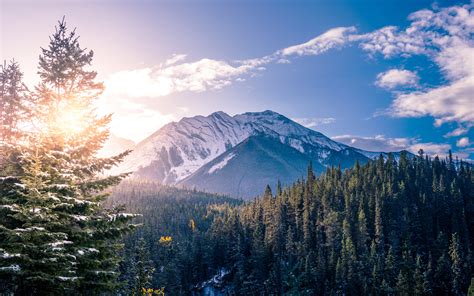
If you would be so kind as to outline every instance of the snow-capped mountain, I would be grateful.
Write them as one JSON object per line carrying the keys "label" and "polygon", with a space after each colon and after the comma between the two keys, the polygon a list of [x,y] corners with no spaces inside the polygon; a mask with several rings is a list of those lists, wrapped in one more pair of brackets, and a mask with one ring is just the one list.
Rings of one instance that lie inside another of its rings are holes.
{"label": "snow-capped mountain", "polygon": [[[133,151],[113,173],[128,172],[134,172],[134,176],[161,181],[167,184],[175,184],[190,176],[202,167],[244,141],[251,136],[262,135],[269,137],[297,151],[318,165],[325,166],[340,165],[344,168],[354,164],[356,160],[363,162],[374,156],[380,154],[356,149],[341,143],[334,141],[320,133],[299,124],[278,113],[270,111],[252,112],[231,116],[223,112],[216,112],[206,117],[198,116],[182,119],[178,122],[169,123],[147,138],[136,145]],[[229,162],[234,156],[228,154],[226,159],[215,167],[208,169],[208,175],[217,172]]]}

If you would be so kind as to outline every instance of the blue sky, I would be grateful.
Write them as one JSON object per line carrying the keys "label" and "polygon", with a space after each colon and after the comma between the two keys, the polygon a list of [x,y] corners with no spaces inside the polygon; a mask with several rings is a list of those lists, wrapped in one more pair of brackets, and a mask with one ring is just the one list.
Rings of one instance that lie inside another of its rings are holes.
{"label": "blue sky", "polygon": [[35,73],[40,46],[45,46],[57,20],[65,15],[69,26],[77,28],[82,45],[95,51],[94,67],[108,88],[98,104],[99,110],[116,114],[111,129],[115,134],[138,141],[171,120],[179,120],[182,116],[205,115],[220,110],[232,114],[270,109],[283,114],[340,141],[369,150],[423,149],[433,154],[444,154],[450,148],[462,158],[474,158],[474,21],[473,1],[461,1],[242,1],[21,1],[1,0],[1,59],[17,59],[22,66],[27,84],[34,85],[37,80]]}

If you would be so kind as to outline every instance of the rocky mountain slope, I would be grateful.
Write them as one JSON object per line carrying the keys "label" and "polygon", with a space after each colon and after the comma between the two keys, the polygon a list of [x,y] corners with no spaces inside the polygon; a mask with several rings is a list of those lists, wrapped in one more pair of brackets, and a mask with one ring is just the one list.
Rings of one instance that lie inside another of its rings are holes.
{"label": "rocky mountain slope", "polygon": [[[272,170],[272,184],[279,177],[284,181],[292,181],[303,174],[309,161],[313,161],[313,166],[322,169],[329,166],[338,165],[345,167],[353,165],[356,160],[363,162],[379,154],[357,149],[335,141],[318,132],[303,126],[278,113],[271,111],[252,112],[231,116],[223,112],[216,112],[206,117],[198,116],[182,119],[178,122],[169,123],[135,146],[133,151],[118,168],[113,169],[112,173],[133,172],[135,177],[160,181],[166,184],[183,184],[187,186],[195,186],[201,189],[245,196],[255,193],[260,184],[250,184],[251,180],[264,179],[261,174],[263,169]],[[238,186],[233,183],[239,174],[245,174],[249,179]],[[225,176],[231,177],[232,182],[225,181],[217,176]],[[280,176],[275,176],[277,168],[282,170]],[[258,170],[254,169],[258,160]],[[224,187],[233,189],[222,191]],[[234,169],[235,175],[231,176]]]}

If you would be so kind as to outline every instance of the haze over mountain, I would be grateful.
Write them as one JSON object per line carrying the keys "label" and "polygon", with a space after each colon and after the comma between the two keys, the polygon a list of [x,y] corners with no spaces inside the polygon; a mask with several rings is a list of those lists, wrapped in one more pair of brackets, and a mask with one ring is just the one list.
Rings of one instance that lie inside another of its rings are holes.
{"label": "haze over mountain", "polygon": [[130,150],[134,148],[135,144],[135,142],[131,140],[119,137],[114,134],[110,134],[109,138],[108,138],[103,147],[99,150],[98,155],[98,156],[103,157],[108,157],[116,155],[127,150]]}
{"label": "haze over mountain", "polygon": [[350,167],[357,161],[362,163],[381,154],[380,153],[361,150],[332,140],[321,133],[305,127],[276,112],[267,110],[263,112],[250,112],[232,116],[221,111],[213,113],[208,116],[197,116],[183,119],[168,124],[135,146],[133,151],[118,168],[114,169],[111,173],[134,172],[132,177],[159,181],[165,184],[179,185],[246,198],[255,196],[261,192],[267,183],[274,186],[278,179],[284,184],[288,184],[303,176],[309,163],[312,162],[314,170],[319,173],[332,166]]}

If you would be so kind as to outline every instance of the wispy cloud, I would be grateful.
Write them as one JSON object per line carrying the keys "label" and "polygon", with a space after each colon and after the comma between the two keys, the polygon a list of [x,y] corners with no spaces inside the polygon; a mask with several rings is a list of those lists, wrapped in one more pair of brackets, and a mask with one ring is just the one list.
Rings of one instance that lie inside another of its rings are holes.
{"label": "wispy cloud", "polygon": [[459,124],[459,126],[455,129],[449,132],[444,136],[446,137],[457,137],[468,133],[471,127],[472,128],[474,125],[474,123],[468,123],[466,124]]}
{"label": "wispy cloud", "polygon": [[293,118],[291,119],[302,125],[308,128],[314,128],[318,126],[323,125],[334,123],[336,120],[336,119],[331,117],[328,117],[324,118]]}
{"label": "wispy cloud", "polygon": [[[451,148],[451,144],[443,143],[422,142],[417,138],[409,138],[405,137],[395,138],[387,137],[383,135],[367,136],[342,135],[333,137],[332,139],[360,149],[371,151],[379,151],[386,152],[406,150],[416,154],[421,148],[428,155],[433,156],[431,157],[438,156],[443,157],[447,156],[448,152]],[[466,158],[470,154],[460,151],[454,154],[461,158]]]}
{"label": "wispy cloud", "polygon": [[356,33],[356,28],[352,26],[353,27],[340,27],[331,29],[324,33],[304,43],[296,45],[291,46],[283,49],[276,53],[284,57],[295,55],[299,56],[310,55],[318,55],[332,49],[341,47],[346,44],[350,40],[351,34]]}
{"label": "wispy cloud", "polygon": [[186,59],[187,55],[185,54],[173,54],[171,58],[167,59],[165,62],[165,66],[169,66],[176,63],[180,62]]}
{"label": "wispy cloud", "polygon": [[369,137],[349,135],[340,135],[332,137],[332,139],[357,148],[370,151],[379,151],[383,152],[398,151],[406,149],[415,142],[415,139],[409,138],[387,138],[386,136],[382,135],[369,136]]}
{"label": "wispy cloud", "polygon": [[113,114],[112,121],[110,125],[111,132],[119,137],[132,140],[138,142],[151,134],[164,125],[179,118],[180,111],[175,114],[166,114],[137,102],[128,97],[113,96],[109,94],[104,94],[101,99],[97,101],[97,109],[99,114]]}

